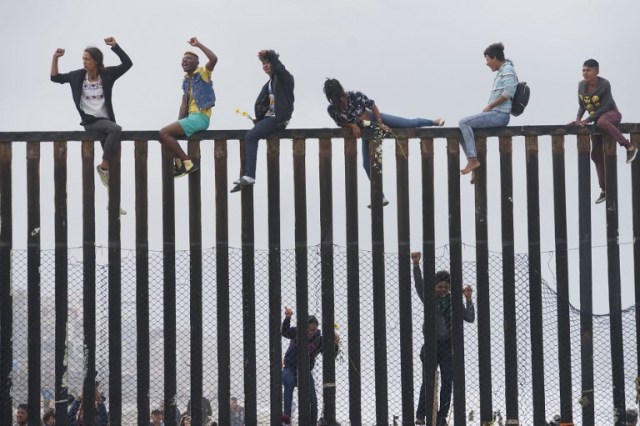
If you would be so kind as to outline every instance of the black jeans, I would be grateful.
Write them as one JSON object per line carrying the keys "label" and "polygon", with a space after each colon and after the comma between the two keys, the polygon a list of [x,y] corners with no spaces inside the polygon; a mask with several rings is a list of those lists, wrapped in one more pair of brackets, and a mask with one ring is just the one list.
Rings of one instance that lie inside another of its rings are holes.
{"label": "black jeans", "polygon": [[433,383],[436,369],[439,365],[440,369],[440,404],[438,414],[438,419],[446,419],[450,408],[453,378],[452,369],[452,351],[451,340],[439,340],[437,343],[437,363],[434,365],[425,365],[425,347],[423,344],[420,355],[423,367],[422,369],[423,377],[416,414],[416,419],[423,419],[427,418],[427,424],[430,424],[432,416],[432,403],[427,404],[425,400],[427,379]]}

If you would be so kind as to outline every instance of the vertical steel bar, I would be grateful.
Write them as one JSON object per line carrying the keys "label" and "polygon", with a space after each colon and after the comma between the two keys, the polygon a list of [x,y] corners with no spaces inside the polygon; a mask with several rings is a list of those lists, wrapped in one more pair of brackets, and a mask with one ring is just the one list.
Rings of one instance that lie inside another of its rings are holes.
{"label": "vertical steel bar", "polygon": [[54,215],[55,239],[55,309],[56,313],[55,326],[55,376],[56,424],[66,424],[66,418],[68,406],[67,399],[68,394],[67,381],[67,334],[68,312],[68,253],[67,243],[68,239],[67,232],[67,171],[66,167],[67,153],[66,141],[55,141],[54,146],[54,195],[55,211]]}
{"label": "vertical steel bar", "polygon": [[282,389],[282,370],[281,366],[282,358],[281,329],[282,302],[281,297],[281,231],[280,208],[280,148],[278,139],[270,138],[267,142],[268,218],[269,270],[269,334],[270,378],[271,424],[280,424],[283,404]]}
{"label": "vertical steel bar", "polygon": [[[308,342],[308,277],[307,248],[307,219],[306,194],[305,140],[296,137],[293,141],[294,202],[295,216],[295,250],[296,280],[297,330],[297,342]],[[297,348],[298,388],[298,395],[299,425],[312,424],[310,409],[310,379],[311,375],[308,345],[300,343]]]}
{"label": "vertical steel bar", "polygon": [[592,246],[590,180],[590,151],[591,145],[588,133],[582,133],[577,136],[578,166],[579,255],[580,283],[580,325],[581,347],[581,391],[582,421],[584,425],[594,425],[594,381],[593,348],[592,277]]}
{"label": "vertical steel bar", "polygon": [[281,365],[282,355],[280,325],[281,305],[281,261],[280,212],[280,194],[279,139],[269,138],[267,142],[267,168],[268,204],[269,278],[269,340],[270,376],[270,420],[272,425],[281,422],[282,404],[282,392]]}
{"label": "vertical steel bar", "polygon": [[143,424],[149,421],[150,403],[149,399],[150,389],[150,342],[149,269],[148,185],[148,140],[136,140],[134,148],[135,166],[135,183],[136,249],[136,319],[137,341],[137,396],[138,424]]}
{"label": "vertical steel bar", "polygon": [[[635,309],[637,357],[640,357],[640,161],[634,161],[631,166],[632,182],[632,205],[633,237],[634,278],[635,300]],[[640,148],[640,133],[631,133],[630,137],[631,143]],[[636,359],[637,370],[636,385],[640,384],[640,358]]]}
{"label": "vertical steel bar", "polygon": [[122,291],[121,280],[121,256],[120,213],[121,188],[120,165],[120,148],[119,144],[113,157],[110,161],[109,185],[108,226],[108,248],[109,304],[109,418],[111,425],[120,425],[122,413],[122,310],[121,295]]}
{"label": "vertical steel bar", "polygon": [[347,275],[348,329],[349,389],[349,419],[351,424],[358,425],[362,423],[361,402],[362,404],[361,375],[360,324],[359,244],[358,219],[358,197],[357,176],[358,172],[357,157],[357,141],[349,135],[344,141],[345,169],[345,189],[346,253]]}
{"label": "vertical steel bar", "polygon": [[[227,140],[215,140],[214,144],[216,219],[216,277],[217,309],[217,342],[218,348],[227,348],[231,347],[230,334],[229,281],[229,232],[228,197]],[[218,350],[218,409],[219,413],[218,420],[220,425],[231,423],[229,402],[230,398],[231,369],[230,350]]]}
{"label": "vertical steel bar", "polygon": [[164,418],[166,423],[173,424],[177,416],[177,389],[176,366],[177,359],[176,352],[176,288],[175,257],[176,253],[175,242],[175,202],[174,169],[173,156],[163,144],[162,149],[162,167],[163,237],[163,301],[164,315],[163,320],[164,334]]}
{"label": "vertical steel bar", "polygon": [[413,419],[414,414],[413,369],[412,307],[411,303],[413,294],[411,282],[410,235],[409,188],[408,157],[408,140],[404,138],[399,138],[396,143],[397,196],[398,204],[397,209],[398,231],[398,274],[400,341],[400,353],[402,400],[402,419]]}
{"label": "vertical steel bar", "polygon": [[428,366],[437,366],[437,350],[427,350],[432,342],[437,342],[436,316],[435,267],[436,248],[435,243],[435,206],[434,163],[434,142],[432,138],[423,138],[421,142],[422,176],[423,250],[422,256],[423,264],[423,292],[424,296],[423,311],[424,318],[423,335],[423,345],[420,352],[424,351],[424,359],[422,363],[422,380],[425,386],[425,409],[426,419],[433,419],[434,383],[434,376],[427,377],[427,371],[436,371]]}
{"label": "vertical steel bar", "polygon": [[[189,183],[189,226],[190,248],[190,308],[191,342],[191,409],[192,423],[197,424],[204,423],[203,412],[203,328],[202,293],[203,277],[202,268],[203,264],[202,257],[202,230],[201,175],[199,170],[188,175]],[[196,164],[201,164],[200,141],[196,140],[188,140],[188,154]]]}
{"label": "vertical steel bar", "polygon": [[487,137],[476,137],[477,154],[482,166],[475,170],[475,202],[476,254],[478,343],[480,404],[480,414],[481,422],[491,422],[493,418],[491,372],[491,303],[490,299],[488,231],[487,196]]}
{"label": "vertical steel bar", "polygon": [[255,317],[255,247],[254,224],[254,186],[247,186],[241,191],[242,217],[242,283],[243,305],[243,320],[244,332],[243,336],[244,356],[244,380],[245,402],[245,420],[247,424],[257,424],[256,357],[256,345],[255,338],[256,334]]}
{"label": "vertical steel bar", "polygon": [[539,185],[538,156],[538,141],[537,136],[525,136],[526,152],[527,198],[529,270],[530,308],[530,328],[531,342],[534,424],[545,424],[545,404],[543,326],[540,239]]}
{"label": "vertical steel bar", "polygon": [[572,392],[570,320],[569,313],[570,304],[569,299],[569,283],[566,206],[564,136],[560,135],[553,135],[552,141],[554,204],[555,245],[556,249],[556,270],[558,298],[557,302],[558,334],[558,362],[560,373],[559,381],[560,385],[560,414],[562,422],[573,423]]}
{"label": "vertical steel bar", "polygon": [[320,138],[319,143],[319,152],[320,212],[321,246],[321,272],[322,306],[323,361],[323,373],[322,382],[324,410],[324,418],[330,425],[334,425],[336,421],[335,352],[334,341],[335,325],[334,306],[335,302],[334,291],[334,269],[333,258],[334,254],[333,235],[332,163],[332,150],[330,138]]}
{"label": "vertical steel bar", "polygon": [[83,404],[84,420],[89,424],[94,424],[96,415],[93,405],[96,389],[95,383],[96,379],[96,285],[95,214],[95,196],[94,141],[88,140],[82,142],[82,170],[83,192],[83,320],[85,356],[85,370],[83,388]]}
{"label": "vertical steel bar", "polygon": [[372,260],[373,302],[374,351],[375,367],[376,407],[376,424],[388,424],[388,393],[386,319],[386,301],[384,235],[384,225],[382,201],[383,197],[382,166],[382,140],[377,141],[371,140],[368,146],[371,164],[370,190],[371,194],[371,218]]}
{"label": "vertical steel bar", "polygon": [[499,139],[500,165],[501,212],[502,249],[503,253],[503,298],[504,312],[503,316],[505,351],[505,390],[506,424],[519,424],[518,395],[518,360],[515,271],[513,196],[512,140],[510,136],[504,136]]}
{"label": "vertical steel bar", "polygon": [[11,141],[0,141],[0,423],[7,424],[12,424],[12,401],[11,394],[12,380],[11,376],[13,361],[13,346],[12,341],[13,319],[13,313],[11,275],[11,255],[13,238],[12,219],[12,148]]}
{"label": "vertical steel bar", "polygon": [[619,231],[618,226],[618,206],[617,161],[616,156],[617,144],[611,137],[603,135],[605,156],[606,198],[607,245],[608,277],[610,323],[611,345],[612,385],[615,426],[626,424],[625,417],[626,410],[625,405],[624,359],[622,324],[621,287],[620,278],[620,258],[618,240]]}
{"label": "vertical steel bar", "polygon": [[41,249],[40,234],[40,141],[29,141],[27,145],[27,242],[28,286],[27,304],[28,318],[28,415],[30,419],[40,419],[41,362],[41,296],[40,253]]}
{"label": "vertical steel bar", "polygon": [[[448,154],[449,208],[449,235],[451,250],[450,259],[451,299],[455,301],[462,301],[462,285],[463,279],[461,221],[461,215],[459,153],[459,140],[455,138],[448,138],[447,144]],[[453,365],[454,413],[455,425],[466,426],[466,402],[464,352],[463,307],[461,303],[452,303],[452,331]]]}

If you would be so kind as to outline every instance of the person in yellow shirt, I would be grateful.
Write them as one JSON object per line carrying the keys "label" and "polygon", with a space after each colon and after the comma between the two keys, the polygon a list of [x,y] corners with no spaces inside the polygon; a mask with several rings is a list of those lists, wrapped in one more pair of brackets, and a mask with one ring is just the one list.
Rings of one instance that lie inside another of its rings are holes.
{"label": "person in yellow shirt", "polygon": [[199,58],[197,54],[191,51],[185,52],[182,59],[182,67],[185,73],[182,85],[183,92],[178,121],[168,125],[160,130],[160,142],[173,152],[175,157],[174,172],[174,177],[180,177],[198,170],[198,166],[192,162],[190,158],[180,146],[176,138],[183,135],[190,137],[195,133],[208,129],[212,110],[216,100],[211,78],[212,72],[218,60],[217,56],[208,48],[201,43],[196,37],[192,37],[188,42],[192,46],[197,47],[204,53],[208,60],[204,67],[199,66]]}

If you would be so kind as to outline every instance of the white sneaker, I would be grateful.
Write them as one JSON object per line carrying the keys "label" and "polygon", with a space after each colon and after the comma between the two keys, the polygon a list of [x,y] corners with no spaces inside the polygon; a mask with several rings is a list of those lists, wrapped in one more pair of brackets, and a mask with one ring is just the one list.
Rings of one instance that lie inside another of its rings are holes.
{"label": "white sneaker", "polygon": [[233,182],[235,185],[230,192],[232,193],[239,192],[243,187],[247,186],[251,186],[255,184],[255,179],[248,176],[242,176],[241,178]]}
{"label": "white sneaker", "polygon": [[102,169],[100,165],[97,165],[96,168],[98,174],[103,185],[108,188],[109,184],[109,170]]}

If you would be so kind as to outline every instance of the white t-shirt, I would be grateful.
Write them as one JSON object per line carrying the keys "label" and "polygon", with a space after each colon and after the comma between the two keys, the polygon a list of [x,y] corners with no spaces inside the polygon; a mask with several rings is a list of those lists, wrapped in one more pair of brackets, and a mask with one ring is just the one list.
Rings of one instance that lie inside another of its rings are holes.
{"label": "white t-shirt", "polygon": [[275,101],[275,97],[272,90],[272,82],[270,79],[268,87],[269,99],[269,108],[265,115],[265,116],[270,117],[275,117],[275,107],[274,109]]}
{"label": "white t-shirt", "polygon": [[86,77],[83,82],[82,89],[82,93],[80,101],[80,107],[86,114],[101,118],[109,118],[104,97],[102,81],[100,76],[96,82],[90,82]]}

